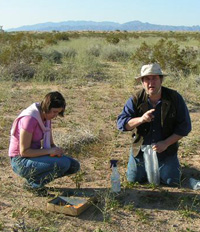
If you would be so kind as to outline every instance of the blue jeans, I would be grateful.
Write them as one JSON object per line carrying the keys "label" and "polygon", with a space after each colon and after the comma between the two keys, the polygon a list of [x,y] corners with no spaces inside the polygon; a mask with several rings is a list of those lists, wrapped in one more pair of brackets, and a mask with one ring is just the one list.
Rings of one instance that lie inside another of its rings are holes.
{"label": "blue jeans", "polygon": [[[179,161],[176,153],[175,155],[171,156],[167,156],[163,159],[160,161],[158,161],[159,165],[160,178],[161,182],[162,183],[171,186],[176,186],[180,184],[180,181],[181,173]],[[140,182],[138,183],[146,182],[147,180],[147,174],[145,170],[145,168],[143,156],[139,156],[141,157],[134,157],[135,160],[137,165],[137,171],[135,172],[133,172],[133,182]],[[130,159],[133,157],[130,157],[129,160],[130,163]]]}
{"label": "blue jeans", "polygon": [[80,165],[78,161],[70,157],[68,157],[64,155],[61,157],[50,157],[49,155],[45,155],[45,156],[26,158],[19,156],[18,156],[11,158],[11,165],[14,172],[20,176],[26,179],[29,186],[33,188],[40,188],[44,186],[46,184],[54,180],[54,179],[69,175],[75,173],[80,170]]}

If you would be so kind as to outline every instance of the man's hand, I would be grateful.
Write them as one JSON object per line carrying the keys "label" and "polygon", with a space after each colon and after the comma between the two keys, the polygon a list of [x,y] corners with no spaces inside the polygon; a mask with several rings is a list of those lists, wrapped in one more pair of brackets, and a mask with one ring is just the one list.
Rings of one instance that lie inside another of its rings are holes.
{"label": "man's hand", "polygon": [[141,120],[142,123],[149,122],[151,122],[154,118],[153,111],[154,113],[155,109],[150,109],[152,110],[149,110],[142,115]]}
{"label": "man's hand", "polygon": [[159,142],[152,146],[152,149],[158,153],[160,153],[166,150],[168,146],[167,145],[165,142],[166,141],[159,141]]}
{"label": "man's hand", "polygon": [[133,130],[135,128],[142,124],[147,122],[151,122],[154,118],[153,111],[154,113],[155,109],[150,109],[152,110],[149,110],[142,115],[141,117],[137,117],[133,118],[130,120],[128,122],[125,127],[127,131]]}
{"label": "man's hand", "polygon": [[177,135],[178,134],[173,134],[166,139],[162,141],[157,142],[156,144],[152,146],[152,149],[157,152],[160,153],[164,151],[171,145],[175,143],[180,140],[183,136]]}

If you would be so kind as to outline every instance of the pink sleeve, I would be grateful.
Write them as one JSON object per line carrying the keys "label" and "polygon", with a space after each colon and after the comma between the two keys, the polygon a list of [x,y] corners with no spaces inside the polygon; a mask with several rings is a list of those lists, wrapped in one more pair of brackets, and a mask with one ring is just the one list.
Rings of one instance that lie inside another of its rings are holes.
{"label": "pink sleeve", "polygon": [[30,133],[33,133],[38,123],[37,119],[33,118],[35,117],[29,116],[26,116],[22,117],[19,121],[19,127],[25,130]]}

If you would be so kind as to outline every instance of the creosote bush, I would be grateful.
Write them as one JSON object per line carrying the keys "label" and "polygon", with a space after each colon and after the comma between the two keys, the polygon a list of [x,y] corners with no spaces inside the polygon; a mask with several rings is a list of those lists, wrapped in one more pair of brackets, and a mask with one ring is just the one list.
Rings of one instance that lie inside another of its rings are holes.
{"label": "creosote bush", "polygon": [[56,45],[57,43],[57,39],[53,36],[55,35],[51,35],[47,37],[45,37],[44,42],[45,40],[45,44],[50,45]]}
{"label": "creosote bush", "polygon": [[112,44],[117,44],[121,41],[120,40],[117,36],[111,35],[107,37],[106,40],[108,42]]}
{"label": "creosote bush", "polygon": [[27,63],[27,64],[40,62],[42,59],[42,57],[40,53],[40,49],[42,48],[42,44],[36,40],[28,34],[23,33],[19,33],[19,34],[10,35],[10,37],[7,36],[7,41],[3,40],[4,44],[1,44],[0,55],[0,63],[5,65],[9,65],[12,63],[17,63],[15,62],[22,63]]}
{"label": "creosote bush", "polygon": [[68,34],[64,32],[57,32],[59,33],[55,33],[55,39],[58,40],[68,41],[69,39]]}
{"label": "creosote bush", "polygon": [[145,42],[143,42],[141,46],[135,52],[132,57],[132,60],[134,64],[140,64],[156,62],[160,63],[163,69],[168,69],[171,71],[176,73],[181,71],[185,75],[191,74],[189,73],[194,72],[197,70],[197,57],[198,53],[195,49],[190,47],[180,48],[179,44],[173,42],[169,40],[161,39],[154,45],[149,45]]}

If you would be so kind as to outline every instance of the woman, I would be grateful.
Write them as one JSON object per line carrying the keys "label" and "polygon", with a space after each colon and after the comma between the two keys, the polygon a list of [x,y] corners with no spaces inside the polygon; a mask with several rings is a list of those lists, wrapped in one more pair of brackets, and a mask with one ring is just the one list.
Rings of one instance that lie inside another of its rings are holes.
{"label": "woman", "polygon": [[79,162],[71,158],[64,155],[62,148],[56,146],[53,141],[51,129],[51,120],[59,116],[63,117],[66,105],[65,100],[61,94],[60,92],[49,92],[41,103],[34,103],[22,112],[15,120],[12,126],[9,150],[9,155],[11,158],[11,165],[15,173],[26,179],[25,185],[26,189],[39,190],[43,189],[44,185],[57,178],[76,173],[80,167]]}

